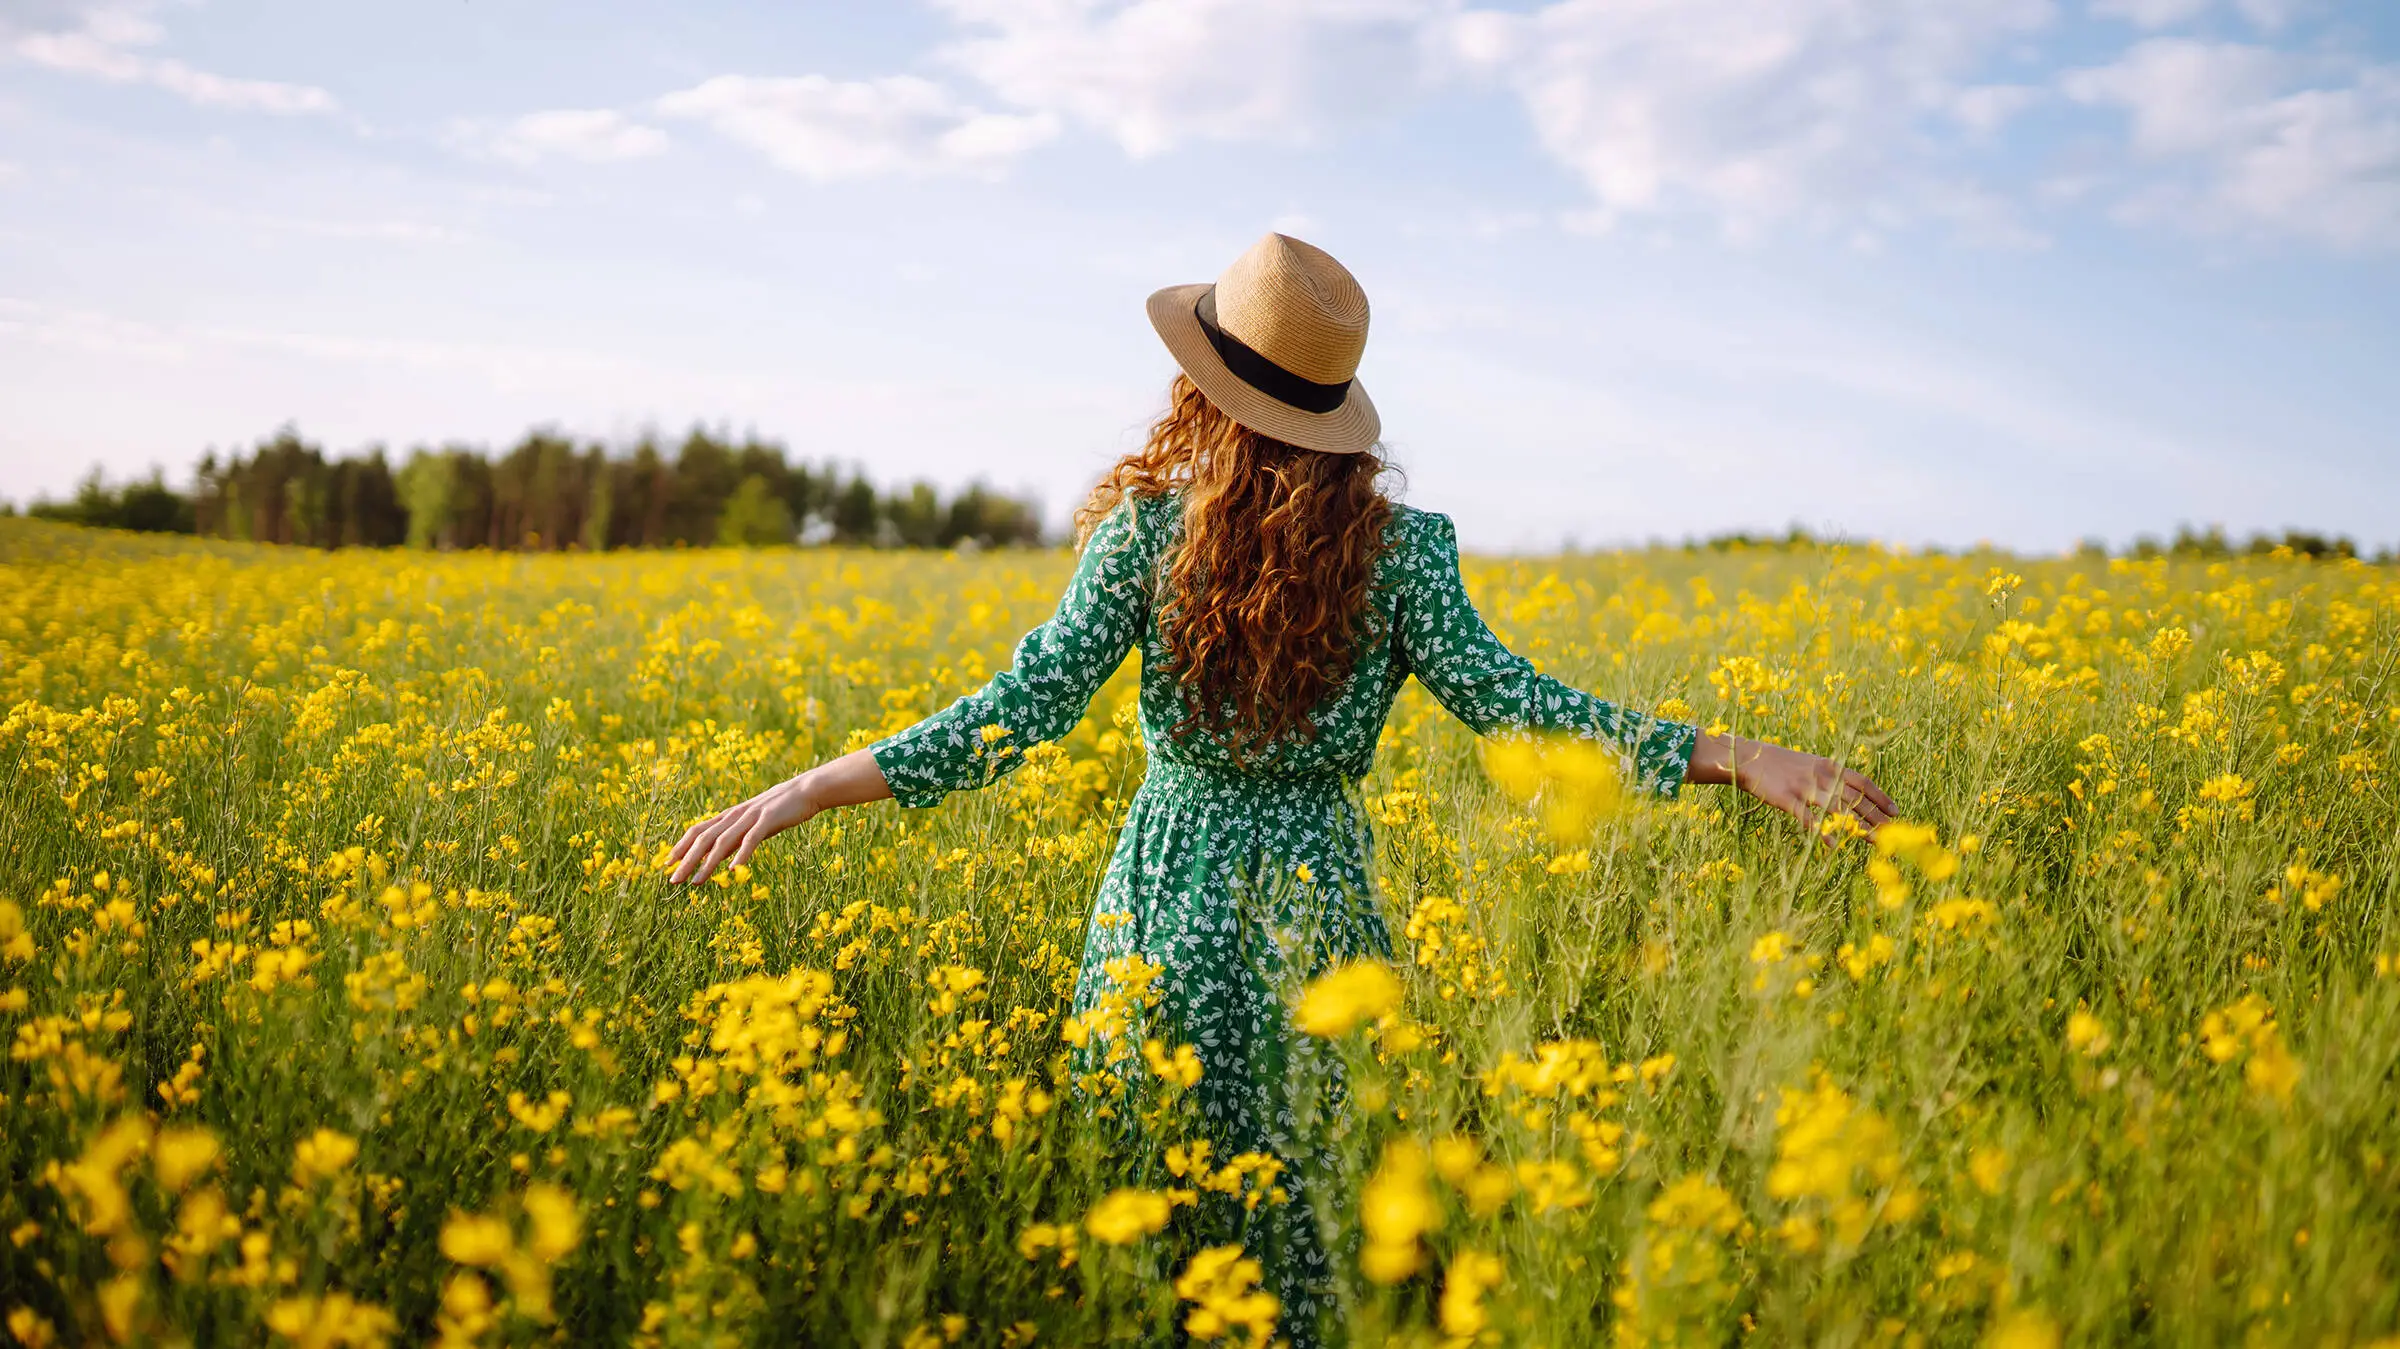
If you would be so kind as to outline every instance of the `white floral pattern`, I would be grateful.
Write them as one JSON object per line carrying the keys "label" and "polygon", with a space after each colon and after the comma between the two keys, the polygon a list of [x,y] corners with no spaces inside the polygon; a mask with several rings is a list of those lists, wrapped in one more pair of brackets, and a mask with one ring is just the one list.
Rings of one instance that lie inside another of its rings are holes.
{"label": "white floral pattern", "polygon": [[[1220,1157],[1255,1149],[1296,1161],[1306,1146],[1294,1114],[1292,1084],[1307,1083],[1313,1103],[1338,1110],[1343,1097],[1338,1064],[1291,1033],[1285,998],[1291,985],[1345,959],[1390,957],[1390,936],[1369,881],[1370,832],[1356,793],[1400,685],[1411,674],[1478,735],[1526,728],[1573,733],[1617,747],[1644,788],[1671,797],[1681,785],[1697,733],[1691,726],[1634,715],[1539,673],[1492,635],[1465,591],[1452,522],[1440,514],[1396,507],[1374,587],[1373,609],[1348,679],[1316,710],[1314,735],[1288,735],[1239,764],[1209,736],[1172,737],[1185,707],[1157,621],[1154,597],[1162,560],[1182,532],[1179,501],[1152,497],[1122,506],[1094,532],[1054,616],[1019,642],[1011,668],[941,712],[871,747],[897,799],[907,807],[932,806],[950,791],[983,785],[1023,761],[1022,749],[1065,735],[1137,641],[1142,645],[1140,720],[1150,758],[1096,899],[1075,999],[1080,1012],[1107,991],[1104,962],[1135,952],[1162,967],[1156,1035],[1195,1046],[1203,1062],[1198,1109]],[[1305,1167],[1292,1171],[1293,1201],[1239,1236],[1267,1265],[1294,1343],[1314,1343],[1331,1273],[1306,1194]],[[1240,1210],[1202,1215],[1192,1240],[1225,1240]],[[985,727],[1005,728],[1009,752],[987,750]]]}

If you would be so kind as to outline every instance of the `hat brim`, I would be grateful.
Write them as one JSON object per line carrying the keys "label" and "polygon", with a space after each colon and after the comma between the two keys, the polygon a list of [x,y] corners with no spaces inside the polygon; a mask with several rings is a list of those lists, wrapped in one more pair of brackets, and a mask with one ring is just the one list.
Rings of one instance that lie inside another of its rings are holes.
{"label": "hat brim", "polygon": [[1297,408],[1259,390],[1237,376],[1225,364],[1201,326],[1194,307],[1210,287],[1208,283],[1165,287],[1149,297],[1146,309],[1153,326],[1185,374],[1216,407],[1247,428],[1286,443],[1321,452],[1343,454],[1364,452],[1374,446],[1380,435],[1380,417],[1362,385],[1353,378],[1343,403],[1329,412],[1315,413]]}

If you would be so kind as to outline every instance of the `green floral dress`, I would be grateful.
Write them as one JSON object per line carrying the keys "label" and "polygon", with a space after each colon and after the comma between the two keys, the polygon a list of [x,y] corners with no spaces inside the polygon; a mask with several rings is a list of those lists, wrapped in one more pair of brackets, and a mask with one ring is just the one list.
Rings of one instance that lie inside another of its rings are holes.
{"label": "green floral dress", "polygon": [[[1193,1240],[1242,1240],[1266,1265],[1294,1342],[1310,1343],[1329,1304],[1330,1265],[1307,1194],[1297,1094],[1310,1098],[1300,1113],[1320,1118],[1343,1102],[1338,1063],[1291,1032],[1286,999],[1295,983],[1345,959],[1390,957],[1391,938],[1368,881],[1369,828],[1356,793],[1397,692],[1411,674],[1477,734],[1532,729],[1584,735],[1621,750],[1633,781],[1664,797],[1681,785],[1696,734],[1692,727],[1632,714],[1541,674],[1492,635],[1464,589],[1452,522],[1443,515],[1396,507],[1373,590],[1373,614],[1347,680],[1317,709],[1313,736],[1288,736],[1239,765],[1209,736],[1172,737],[1185,707],[1157,621],[1156,577],[1183,524],[1176,498],[1145,498],[1122,505],[1092,535],[1054,616],[1020,641],[1010,669],[946,709],[873,745],[872,752],[895,796],[906,807],[933,806],[949,792],[983,785],[1023,761],[1022,749],[1066,735],[1131,648],[1141,646],[1140,720],[1149,760],[1096,898],[1075,998],[1079,1013],[1111,991],[1105,963],[1131,953],[1164,967],[1152,987],[1161,996],[1149,1034],[1195,1047],[1204,1065],[1197,1106],[1219,1160],[1250,1150],[1287,1158],[1290,1204],[1263,1207],[1244,1227],[1238,1206],[1202,1219]],[[987,742],[985,727],[1009,732]]]}

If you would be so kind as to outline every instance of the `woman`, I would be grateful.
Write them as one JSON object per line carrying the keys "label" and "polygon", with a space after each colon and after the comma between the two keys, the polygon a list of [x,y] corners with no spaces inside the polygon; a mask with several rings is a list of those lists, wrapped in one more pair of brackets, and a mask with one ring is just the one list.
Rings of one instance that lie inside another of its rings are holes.
{"label": "woman", "polygon": [[[1055,615],[1017,646],[1012,668],[943,711],[873,745],[812,769],[692,827],[673,848],[673,880],[695,883],[825,809],[890,798],[921,807],[1010,771],[1032,745],[1066,735],[1130,648],[1142,650],[1140,712],[1149,763],[1098,894],[1075,998],[1079,1013],[1110,991],[1103,964],[1133,952],[1162,967],[1159,1035],[1201,1053],[1200,1110],[1220,1157],[1251,1149],[1291,1156],[1296,1144],[1285,1069],[1290,1025],[1275,984],[1289,982],[1288,933],[1304,930],[1301,976],[1346,959],[1389,957],[1389,935],[1369,895],[1367,827],[1354,796],[1400,684],[1412,674],[1475,732],[1550,731],[1590,738],[1621,754],[1640,788],[1669,797],[1685,782],[1735,785],[1807,822],[1843,810],[1875,828],[1895,810],[1875,784],[1820,757],[1633,714],[1537,673],[1489,632],[1465,592],[1450,520],[1389,502],[1378,489],[1378,414],[1354,376],[1369,325],[1365,294],[1343,266],[1314,246],[1270,233],[1211,284],[1171,287],[1150,297],[1149,316],[1182,370],[1145,447],[1116,465],[1078,515],[1083,555]],[[1265,1260],[1295,1340],[1312,1340],[1330,1273],[1302,1192],[1250,1244]]]}

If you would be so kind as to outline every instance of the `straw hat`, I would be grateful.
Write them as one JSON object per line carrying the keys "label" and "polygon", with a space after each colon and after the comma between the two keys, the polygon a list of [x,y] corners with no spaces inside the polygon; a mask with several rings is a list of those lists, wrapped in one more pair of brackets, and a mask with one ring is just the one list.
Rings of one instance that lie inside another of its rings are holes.
{"label": "straw hat", "polygon": [[1174,286],[1155,292],[1147,302],[1149,318],[1186,375],[1217,408],[1252,430],[1297,446],[1332,453],[1356,453],[1372,447],[1380,433],[1379,416],[1355,375],[1368,332],[1369,306],[1361,286],[1341,264],[1319,248],[1281,234],[1269,233],[1227,268],[1215,282]]}

